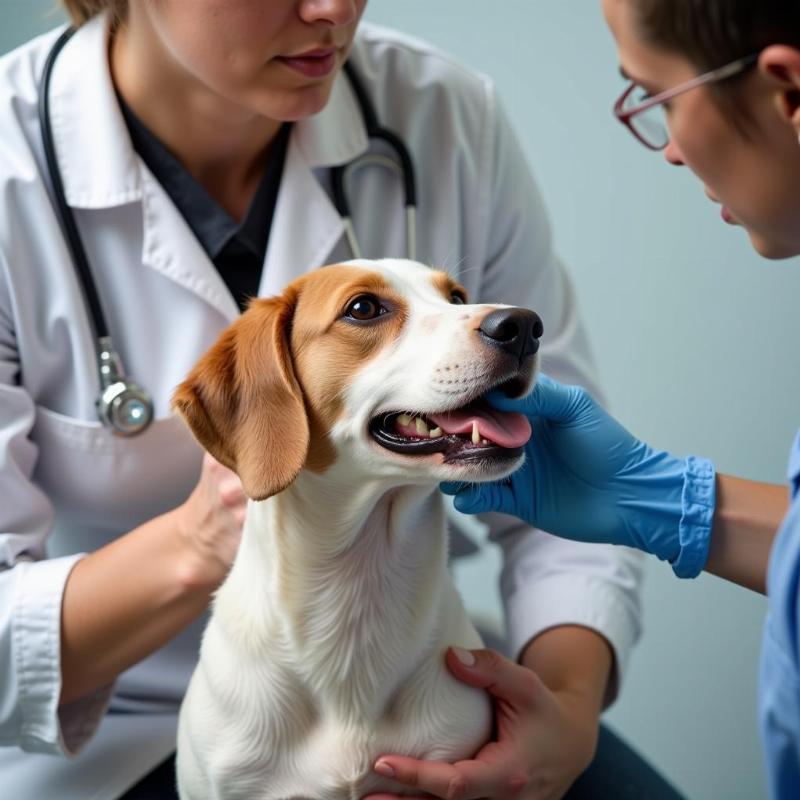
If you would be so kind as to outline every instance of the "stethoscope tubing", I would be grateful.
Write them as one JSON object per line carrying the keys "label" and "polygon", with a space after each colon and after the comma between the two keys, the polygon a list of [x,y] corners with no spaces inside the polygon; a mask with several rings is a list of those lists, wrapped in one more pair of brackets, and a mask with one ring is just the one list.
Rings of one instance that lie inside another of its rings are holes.
{"label": "stethoscope tubing", "polygon": [[74,216],[66,201],[62,177],[58,164],[50,118],[50,90],[52,71],[58,55],[74,33],[74,28],[68,28],[59,37],[48,55],[43,68],[42,89],[39,99],[39,114],[44,154],[51,184],[55,210],[65,235],[74,265],[79,275],[81,286],[89,312],[99,358],[100,352],[99,340],[109,337],[107,324],[90,268],[89,263]]}
{"label": "stethoscope tubing", "polygon": [[392,131],[380,125],[375,109],[352,63],[348,61],[343,66],[357,100],[369,139],[383,141],[395,154],[397,162],[381,154],[366,154],[348,164],[331,168],[331,186],[333,202],[345,226],[345,232],[349,248],[355,258],[361,258],[362,254],[353,223],[353,218],[346,187],[349,176],[356,170],[369,164],[385,167],[397,173],[403,185],[405,214],[406,254],[409,259],[416,259],[416,179],[413,160],[408,149],[400,137]]}
{"label": "stethoscope tubing", "polygon": [[154,415],[152,398],[148,392],[126,376],[121,360],[114,346],[75,218],[66,200],[62,177],[59,169],[50,115],[50,92],[53,67],[59,54],[76,30],[70,27],[60,35],[48,54],[43,69],[38,109],[45,162],[50,180],[54,210],[60,222],[86,305],[96,353],[96,365],[100,390],[95,403],[98,416],[103,425],[116,435],[128,437],[140,434],[150,426]]}

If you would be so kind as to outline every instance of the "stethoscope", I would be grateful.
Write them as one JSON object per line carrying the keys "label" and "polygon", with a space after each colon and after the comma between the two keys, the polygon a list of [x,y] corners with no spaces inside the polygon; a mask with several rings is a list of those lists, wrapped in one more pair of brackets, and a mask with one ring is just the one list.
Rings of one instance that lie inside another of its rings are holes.
{"label": "stethoscope", "polygon": [[[57,161],[50,119],[49,99],[52,70],[58,54],[75,31],[71,28],[60,35],[48,55],[44,65],[38,111],[46,165],[51,183],[54,206],[62,227],[75,269],[81,285],[94,336],[100,391],[95,403],[98,416],[103,425],[116,435],[131,436],[142,433],[152,422],[154,413],[152,398],[148,392],[125,374],[119,354],[115,351],[86,255],[74,216],[66,201],[63,184]],[[347,184],[354,172],[364,166],[375,165],[389,169],[400,177],[404,190],[405,222],[407,258],[414,259],[416,254],[416,188],[413,162],[407,148],[398,136],[380,125],[374,108],[351,64],[346,62],[344,68],[359,105],[369,139],[380,139],[394,151],[396,160],[380,153],[367,153],[345,165],[334,167],[330,170],[333,202],[342,219],[349,248],[354,258],[362,258],[362,252],[355,232],[347,191]]]}

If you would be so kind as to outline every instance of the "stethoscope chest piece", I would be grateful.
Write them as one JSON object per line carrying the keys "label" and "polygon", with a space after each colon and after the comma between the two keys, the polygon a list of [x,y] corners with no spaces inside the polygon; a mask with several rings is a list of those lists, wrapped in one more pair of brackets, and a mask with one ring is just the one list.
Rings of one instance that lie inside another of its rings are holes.
{"label": "stethoscope chest piece", "polygon": [[145,390],[133,383],[120,381],[111,385],[102,392],[96,401],[98,415],[102,423],[112,429],[114,433],[123,436],[130,436],[138,434],[148,427],[152,419],[153,414],[151,401]]}
{"label": "stethoscope chest piece", "polygon": [[102,423],[118,436],[132,436],[143,432],[153,420],[153,404],[149,393],[140,386],[123,375],[118,357],[111,347],[110,338],[104,337],[99,340],[100,348],[99,361],[100,367],[101,391],[95,402],[98,415]]}

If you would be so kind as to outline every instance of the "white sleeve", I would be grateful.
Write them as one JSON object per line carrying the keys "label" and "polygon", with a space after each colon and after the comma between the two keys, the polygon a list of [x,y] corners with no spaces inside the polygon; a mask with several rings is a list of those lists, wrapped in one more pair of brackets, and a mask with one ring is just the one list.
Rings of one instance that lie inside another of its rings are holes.
{"label": "white sleeve", "polygon": [[[522,648],[536,635],[551,627],[575,623],[595,630],[606,638],[615,653],[615,674],[610,691],[615,695],[631,649],[640,634],[640,589],[643,555],[627,548],[567,541],[529,527],[514,518],[494,513],[483,518],[490,526],[490,537],[504,548],[501,588],[512,652],[517,658]],[[489,91],[489,112],[494,132],[486,178],[489,189],[488,254],[479,301],[502,302],[532,308],[542,317],[544,328],[541,351],[541,369],[559,381],[586,386],[602,403],[602,397],[594,371],[594,363],[569,275],[554,253],[546,211],[520,147],[493,93]]]}
{"label": "white sleeve", "polygon": [[66,579],[81,554],[48,560],[45,556],[45,543],[53,522],[53,507],[32,479],[38,451],[29,435],[34,423],[35,407],[32,399],[20,385],[21,372],[10,301],[7,294],[7,273],[0,254],[0,678],[0,745],[15,745],[29,751],[68,754],[76,753],[93,733],[105,711],[112,687],[106,687],[59,709],[61,682],[60,643],[61,602]]}

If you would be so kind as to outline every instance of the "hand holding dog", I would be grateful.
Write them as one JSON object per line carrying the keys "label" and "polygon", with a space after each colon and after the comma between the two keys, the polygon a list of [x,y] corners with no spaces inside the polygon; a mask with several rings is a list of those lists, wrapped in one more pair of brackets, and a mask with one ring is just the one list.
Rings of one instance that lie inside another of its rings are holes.
{"label": "hand holding dog", "polygon": [[[418,798],[437,797],[453,800],[470,800],[474,798],[496,798],[500,800],[559,800],[590,762],[596,749],[598,730],[598,716],[587,711],[588,705],[568,691],[552,692],[531,669],[517,664],[490,650],[463,651],[451,649],[447,655],[447,665],[459,679],[473,686],[485,689],[494,699],[496,712],[496,740],[485,745],[473,759],[450,764],[388,755],[377,760],[375,771],[419,791]],[[374,794],[364,800],[399,800],[394,795]]]}
{"label": "hand holding dog", "polygon": [[714,504],[714,468],[709,461],[692,457],[682,459],[652,448],[635,438],[600,406],[583,387],[562,385],[541,374],[532,393],[515,401],[499,394],[490,394],[489,401],[499,410],[524,412],[531,420],[533,433],[526,447],[526,464],[504,482],[473,484],[444,483],[441,490],[455,496],[455,508],[469,514],[496,511],[512,514],[543,530],[570,539],[632,546],[672,563],[677,575],[691,578],[702,569],[707,554]]}
{"label": "hand holding dog", "polygon": [[237,474],[206,453],[203,458],[200,478],[189,498],[177,509],[178,529],[185,555],[183,566],[186,583],[200,587],[216,588],[225,577],[235,557],[241,537],[247,502],[247,497]]}

